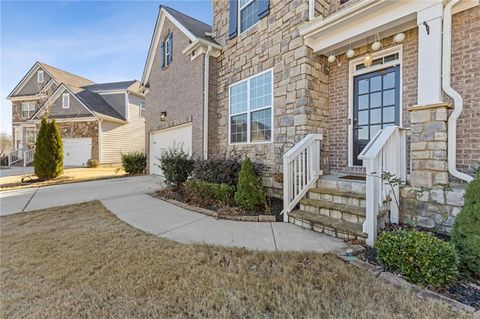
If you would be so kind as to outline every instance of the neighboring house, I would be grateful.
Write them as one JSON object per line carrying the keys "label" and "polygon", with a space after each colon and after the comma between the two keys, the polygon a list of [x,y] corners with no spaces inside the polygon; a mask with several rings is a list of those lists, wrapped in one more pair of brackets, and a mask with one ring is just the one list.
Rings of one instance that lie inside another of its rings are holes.
{"label": "neighboring house", "polygon": [[[170,8],[161,6],[142,80],[146,95],[146,113],[153,116],[145,123],[150,164],[163,147],[181,142],[197,155],[205,157],[224,152],[240,151],[266,165],[263,182],[270,195],[284,197],[284,220],[343,238],[366,237],[371,244],[384,221],[396,222],[413,214],[420,225],[449,231],[463,203],[463,189],[480,157],[480,135],[474,128],[480,125],[480,35],[478,28],[480,9],[479,0],[425,1],[342,0],[249,0],[233,1],[213,0],[213,24],[211,28]],[[414,208],[400,212],[392,198],[399,196],[397,187],[394,195],[379,177],[384,170],[408,181],[402,197],[408,203],[409,191],[425,189]],[[150,173],[159,173],[151,166]]]}
{"label": "neighboring house", "polygon": [[121,153],[144,150],[145,121],[143,113],[144,105],[144,95],[140,93],[139,82],[134,80],[121,82],[97,84],[89,80],[53,67],[43,63],[37,62],[28,72],[8,97],[12,104],[13,135],[14,149],[30,149],[34,147],[39,126],[42,117],[46,116],[57,121],[62,137],[64,148],[64,165],[79,166],[84,166],[89,159],[96,159],[102,164],[114,164],[120,162]]}

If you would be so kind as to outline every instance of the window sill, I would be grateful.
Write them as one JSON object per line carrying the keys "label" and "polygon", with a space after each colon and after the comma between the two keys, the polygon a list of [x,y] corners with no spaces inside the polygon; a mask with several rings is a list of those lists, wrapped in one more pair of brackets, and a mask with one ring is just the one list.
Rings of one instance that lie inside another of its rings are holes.
{"label": "window sill", "polygon": [[235,146],[240,145],[244,146],[253,145],[271,144],[273,143],[273,140],[271,140],[269,141],[250,142],[234,142],[236,143],[229,142],[229,145]]}

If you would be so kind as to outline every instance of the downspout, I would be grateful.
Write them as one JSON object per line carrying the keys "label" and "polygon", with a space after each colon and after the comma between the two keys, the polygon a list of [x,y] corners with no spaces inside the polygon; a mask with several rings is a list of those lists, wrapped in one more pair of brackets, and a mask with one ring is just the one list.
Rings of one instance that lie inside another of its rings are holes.
{"label": "downspout", "polygon": [[206,52],[205,56],[204,65],[204,98],[203,121],[203,158],[206,159],[208,158],[208,115],[209,85],[209,57],[213,46],[209,45]]}
{"label": "downspout", "polygon": [[456,165],[456,137],[457,121],[463,110],[463,99],[461,95],[451,87],[451,44],[452,8],[462,0],[452,0],[444,7],[443,26],[443,41],[442,64],[442,87],[444,92],[453,99],[454,108],[448,120],[448,170],[451,175],[459,179],[469,182],[474,178],[457,170]]}
{"label": "downspout", "polygon": [[309,20],[310,20],[314,19],[315,15],[315,0],[309,0],[308,7]]}

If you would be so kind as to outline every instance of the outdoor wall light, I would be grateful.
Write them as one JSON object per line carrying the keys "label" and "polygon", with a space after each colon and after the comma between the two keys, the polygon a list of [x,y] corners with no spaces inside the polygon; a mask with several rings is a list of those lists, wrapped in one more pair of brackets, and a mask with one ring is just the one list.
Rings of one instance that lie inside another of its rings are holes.
{"label": "outdoor wall light", "polygon": [[370,53],[367,53],[364,58],[363,62],[366,68],[367,67],[368,67],[372,65],[373,59]]}
{"label": "outdoor wall light", "polygon": [[346,53],[347,58],[353,58],[355,56],[355,52],[354,50],[350,48]]}
{"label": "outdoor wall light", "polygon": [[167,112],[161,112],[160,120],[162,121],[166,121],[167,117]]}
{"label": "outdoor wall light", "polygon": [[331,63],[335,62],[336,58],[334,54],[331,54],[328,58],[328,62]]}
{"label": "outdoor wall light", "polygon": [[376,51],[380,49],[381,47],[381,43],[380,41],[376,41],[372,43],[371,47],[373,51]]}
{"label": "outdoor wall light", "polygon": [[403,33],[399,33],[394,36],[393,40],[395,43],[399,43],[403,42],[405,38],[405,34]]}

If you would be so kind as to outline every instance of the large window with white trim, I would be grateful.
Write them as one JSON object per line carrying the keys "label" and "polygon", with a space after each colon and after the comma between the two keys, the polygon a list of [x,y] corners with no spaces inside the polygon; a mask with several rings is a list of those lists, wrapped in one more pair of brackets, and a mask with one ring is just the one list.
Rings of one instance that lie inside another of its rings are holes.
{"label": "large window with white trim", "polygon": [[249,143],[272,142],[273,106],[273,80],[272,71],[268,70],[244,80],[231,85],[229,91],[229,101],[230,143]]}
{"label": "large window with white trim", "polygon": [[30,119],[33,115],[35,111],[35,102],[31,102],[31,101],[29,102],[22,102],[21,106],[22,110],[22,118],[25,119]]}
{"label": "large window with white trim", "polygon": [[259,21],[257,0],[240,0],[239,2],[240,16],[240,32],[243,32],[251,27],[257,22]]}

